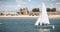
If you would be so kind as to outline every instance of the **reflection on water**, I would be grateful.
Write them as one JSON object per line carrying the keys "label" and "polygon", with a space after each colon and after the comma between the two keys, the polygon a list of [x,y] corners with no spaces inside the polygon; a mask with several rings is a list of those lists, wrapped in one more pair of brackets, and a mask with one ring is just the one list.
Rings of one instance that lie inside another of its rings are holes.
{"label": "reflection on water", "polygon": [[45,27],[45,29],[41,28],[36,30],[38,31],[36,32],[50,32],[50,29],[46,29]]}

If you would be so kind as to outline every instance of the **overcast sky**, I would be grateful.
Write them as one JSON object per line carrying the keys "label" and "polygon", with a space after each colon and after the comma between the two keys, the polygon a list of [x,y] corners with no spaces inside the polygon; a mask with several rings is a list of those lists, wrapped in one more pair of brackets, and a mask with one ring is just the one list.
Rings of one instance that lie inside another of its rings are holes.
{"label": "overcast sky", "polygon": [[54,7],[58,9],[56,10],[60,9],[60,0],[0,0],[0,11],[17,11],[21,8],[28,7],[29,11],[30,11],[34,8],[41,8],[41,3],[44,2],[46,6],[46,7],[50,7],[50,8]]}

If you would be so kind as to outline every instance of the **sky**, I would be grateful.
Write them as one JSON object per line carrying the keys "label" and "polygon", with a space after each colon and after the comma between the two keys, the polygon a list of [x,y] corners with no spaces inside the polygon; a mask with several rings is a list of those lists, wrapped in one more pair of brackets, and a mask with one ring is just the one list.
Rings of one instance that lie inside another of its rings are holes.
{"label": "sky", "polygon": [[20,7],[21,8],[27,7],[29,10],[30,11],[34,8],[40,8],[41,10],[41,6],[43,5],[41,5],[43,1],[45,3],[46,7],[53,8],[57,8],[58,11],[60,8],[60,0],[0,0],[0,11],[19,11]]}

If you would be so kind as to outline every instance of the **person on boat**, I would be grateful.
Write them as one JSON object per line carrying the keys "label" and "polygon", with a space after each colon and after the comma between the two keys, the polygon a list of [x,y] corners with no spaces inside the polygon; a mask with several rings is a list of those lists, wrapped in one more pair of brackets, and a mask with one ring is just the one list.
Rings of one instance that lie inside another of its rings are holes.
{"label": "person on boat", "polygon": [[46,24],[42,23],[42,27],[43,26]]}
{"label": "person on boat", "polygon": [[49,23],[44,24],[43,22],[42,25],[43,26],[47,26],[48,24]]}
{"label": "person on boat", "polygon": [[46,23],[46,27],[48,24],[49,23]]}
{"label": "person on boat", "polygon": [[40,25],[40,22],[37,24]]}

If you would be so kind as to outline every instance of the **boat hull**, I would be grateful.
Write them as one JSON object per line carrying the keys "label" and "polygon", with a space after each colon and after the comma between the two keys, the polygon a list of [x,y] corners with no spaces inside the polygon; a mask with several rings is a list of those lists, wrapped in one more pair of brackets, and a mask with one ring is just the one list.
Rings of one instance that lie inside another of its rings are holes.
{"label": "boat hull", "polygon": [[43,28],[46,29],[44,28],[49,29],[47,28],[51,29],[52,29],[53,25],[47,25],[43,26],[37,26],[38,30],[39,28]]}

